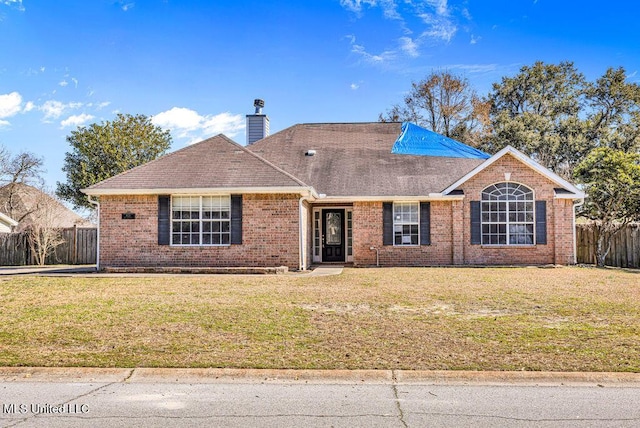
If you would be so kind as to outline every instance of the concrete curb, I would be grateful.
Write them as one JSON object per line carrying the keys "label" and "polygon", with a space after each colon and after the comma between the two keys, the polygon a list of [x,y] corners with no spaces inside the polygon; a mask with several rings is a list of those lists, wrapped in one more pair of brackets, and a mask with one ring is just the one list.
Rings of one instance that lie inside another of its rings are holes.
{"label": "concrete curb", "polygon": [[640,373],[585,372],[559,372],[443,371],[383,370],[305,370],[283,369],[172,368],[57,368],[35,367],[0,367],[0,382],[43,382],[66,383],[167,383],[190,384],[219,383],[264,383],[287,384],[384,384],[427,385],[485,385],[556,386],[640,387]]}

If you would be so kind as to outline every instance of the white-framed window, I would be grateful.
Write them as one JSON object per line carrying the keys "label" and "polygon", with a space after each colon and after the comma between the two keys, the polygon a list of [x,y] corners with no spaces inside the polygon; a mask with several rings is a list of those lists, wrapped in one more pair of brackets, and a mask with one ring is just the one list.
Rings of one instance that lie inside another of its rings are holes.
{"label": "white-framed window", "polygon": [[321,229],[320,216],[321,212],[319,210],[315,210],[313,214],[314,222],[314,227],[313,231],[314,235],[313,248],[314,248],[313,259],[315,261],[321,261]]}
{"label": "white-framed window", "polygon": [[346,210],[347,232],[347,257],[349,258],[353,256],[353,214],[351,210]]}
{"label": "white-framed window", "polygon": [[534,245],[535,228],[534,201],[533,190],[521,184],[509,182],[501,182],[489,186],[482,191],[481,214],[482,245]]}
{"label": "white-framed window", "polygon": [[173,196],[171,202],[171,245],[223,246],[230,245],[231,236],[230,229],[230,217],[231,197],[227,196]]}
{"label": "white-framed window", "polygon": [[419,202],[395,202],[393,205],[393,219],[394,241],[395,246],[419,245]]}

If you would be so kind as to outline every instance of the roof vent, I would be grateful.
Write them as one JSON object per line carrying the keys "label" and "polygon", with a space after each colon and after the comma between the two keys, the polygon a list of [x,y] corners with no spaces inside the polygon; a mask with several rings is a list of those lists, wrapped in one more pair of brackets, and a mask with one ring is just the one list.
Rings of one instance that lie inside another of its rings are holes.
{"label": "roof vent", "polygon": [[262,113],[262,109],[264,106],[264,100],[260,99],[255,99],[254,101],[255,113],[251,115],[246,115],[246,129],[247,145],[249,145],[268,136],[269,136],[269,117]]}
{"label": "roof vent", "polygon": [[256,99],[254,100],[255,114],[262,114],[262,108],[264,108],[264,100],[260,99]]}
{"label": "roof vent", "polygon": [[316,150],[312,149],[310,149],[305,152],[305,156],[314,156],[316,154]]}

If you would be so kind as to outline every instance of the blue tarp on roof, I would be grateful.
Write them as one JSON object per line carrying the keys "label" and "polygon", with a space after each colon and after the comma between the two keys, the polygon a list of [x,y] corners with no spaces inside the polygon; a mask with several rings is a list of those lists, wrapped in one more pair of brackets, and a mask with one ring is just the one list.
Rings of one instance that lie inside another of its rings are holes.
{"label": "blue tarp on roof", "polygon": [[490,155],[457,141],[418,126],[412,123],[404,122],[402,125],[402,132],[394,144],[391,153],[398,154],[444,157],[468,158],[477,159],[488,159]]}

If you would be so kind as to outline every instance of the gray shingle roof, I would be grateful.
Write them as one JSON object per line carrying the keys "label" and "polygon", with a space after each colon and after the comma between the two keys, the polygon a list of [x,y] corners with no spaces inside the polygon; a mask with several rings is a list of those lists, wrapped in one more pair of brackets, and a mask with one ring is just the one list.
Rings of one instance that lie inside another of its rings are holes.
{"label": "gray shingle roof", "polygon": [[[483,159],[470,159],[392,154],[391,150],[401,131],[401,123],[376,123],[354,123],[298,124],[263,139],[251,145],[249,149],[313,187],[317,192],[333,196],[422,196],[443,190],[482,163]],[[304,155],[309,149],[317,151],[313,157]]]}
{"label": "gray shingle roof", "polygon": [[304,183],[221,134],[164,156],[89,187],[87,193],[98,194],[104,191],[148,190],[230,188],[251,187],[307,187]]}

